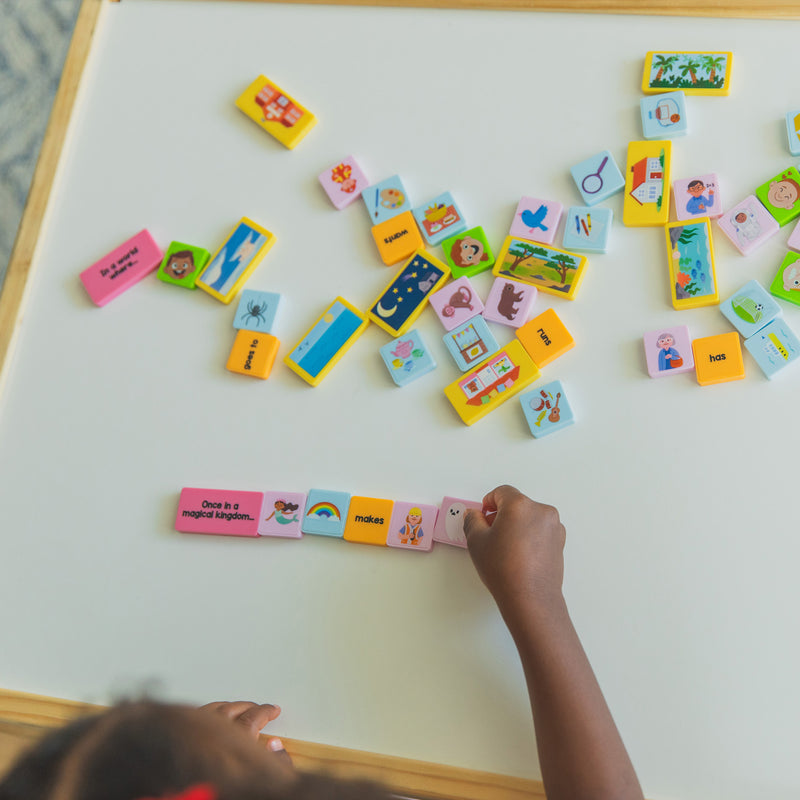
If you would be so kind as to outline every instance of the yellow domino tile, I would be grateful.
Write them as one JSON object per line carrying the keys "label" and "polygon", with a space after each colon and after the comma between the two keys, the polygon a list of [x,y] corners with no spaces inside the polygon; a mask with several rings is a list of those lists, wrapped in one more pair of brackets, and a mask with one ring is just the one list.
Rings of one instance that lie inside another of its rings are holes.
{"label": "yellow domino tile", "polygon": [[370,323],[364,314],[342,297],[337,297],[325,310],[294,348],[284,359],[285,364],[312,386],[317,386],[360,336]]}
{"label": "yellow domino tile", "polygon": [[373,226],[372,234],[384,264],[392,265],[410,257],[418,249],[422,247],[424,243],[413,215],[412,211],[407,211]]}
{"label": "yellow domino tile", "polygon": [[394,503],[391,500],[358,496],[351,497],[344,533],[344,539],[351,542],[387,546],[387,542]]}
{"label": "yellow domino tile", "polygon": [[262,75],[257,78],[236,100],[236,106],[261,127],[289,149],[293,149],[315,125],[317,120],[314,115],[275,84]]}
{"label": "yellow domino tile", "polygon": [[276,242],[276,235],[244,216],[231,232],[209,262],[196,282],[196,286],[204,290],[223,303],[230,303],[258,265],[261,260]]}
{"label": "yellow domino tile", "polygon": [[631,141],[628,147],[623,206],[623,223],[627,226],[655,226],[664,225],[669,221],[670,191],[671,142],[667,140],[656,140],[652,141]]}
{"label": "yellow domino tile", "polygon": [[736,331],[697,339],[692,342],[692,346],[695,363],[696,377],[699,384],[703,386],[742,379],[745,374],[739,335]]}
{"label": "yellow domino tile", "polygon": [[651,51],[646,54],[642,85],[642,91],[646,94],[658,94],[670,91],[682,90],[686,95],[728,95],[730,91],[730,78],[733,59],[733,54],[729,51]]}
{"label": "yellow domino tile", "polygon": [[279,348],[280,342],[276,337],[270,334],[243,330],[238,330],[226,367],[228,370],[242,374],[265,379],[269,376]]}
{"label": "yellow domino tile", "polygon": [[538,367],[542,368],[575,346],[575,341],[554,310],[549,309],[526,323],[517,330],[516,335],[533,361]]}
{"label": "yellow domino tile", "polygon": [[696,220],[671,223],[665,226],[668,265],[671,287],[672,305],[678,310],[719,304],[719,293],[717,284],[712,231],[709,218],[701,218]]}
{"label": "yellow domino tile", "polygon": [[400,270],[371,307],[368,318],[395,337],[403,335],[408,331],[422,311],[430,295],[442,287],[450,275],[449,267],[423,249],[418,249]]}
{"label": "yellow domino tile", "polygon": [[506,347],[501,349],[468,373],[444,388],[445,394],[465,424],[470,425],[483,417],[504,402],[515,395],[539,377],[539,369],[529,356],[519,340],[513,340]]}
{"label": "yellow domino tile", "polygon": [[573,300],[584,277],[588,260],[584,255],[573,253],[543,244],[512,236],[507,236],[492,271],[495,276],[508,278],[534,285],[538,291]]}

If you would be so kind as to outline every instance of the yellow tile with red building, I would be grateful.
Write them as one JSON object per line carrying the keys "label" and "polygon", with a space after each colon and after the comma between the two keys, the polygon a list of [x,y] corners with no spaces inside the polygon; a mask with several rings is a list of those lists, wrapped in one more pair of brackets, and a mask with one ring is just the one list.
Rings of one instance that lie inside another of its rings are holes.
{"label": "yellow tile with red building", "polygon": [[631,141],[628,147],[622,220],[626,226],[656,226],[665,225],[669,220],[670,196],[671,142],[667,140],[656,140],[652,141]]}
{"label": "yellow tile with red building", "polygon": [[262,74],[236,99],[236,106],[261,127],[289,149],[293,149],[317,123],[316,117],[307,109]]}
{"label": "yellow tile with red building", "polygon": [[540,371],[519,340],[514,340],[484,361],[473,370],[444,388],[445,394],[465,424],[470,425],[480,419],[519,392],[539,377]]}

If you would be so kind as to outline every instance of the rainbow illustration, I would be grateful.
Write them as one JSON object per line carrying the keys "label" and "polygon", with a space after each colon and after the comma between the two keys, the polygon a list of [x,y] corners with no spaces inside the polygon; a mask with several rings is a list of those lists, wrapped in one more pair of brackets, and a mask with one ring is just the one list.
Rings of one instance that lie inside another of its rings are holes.
{"label": "rainbow illustration", "polygon": [[326,519],[341,520],[341,516],[338,508],[332,503],[323,501],[315,504],[308,511],[306,515],[308,517],[315,517],[319,519]]}

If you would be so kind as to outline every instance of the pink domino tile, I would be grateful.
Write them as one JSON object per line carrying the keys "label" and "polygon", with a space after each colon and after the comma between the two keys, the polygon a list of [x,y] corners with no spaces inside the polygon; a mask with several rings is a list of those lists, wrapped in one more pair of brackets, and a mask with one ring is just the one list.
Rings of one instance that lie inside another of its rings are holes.
{"label": "pink domino tile", "polygon": [[484,309],[484,305],[470,281],[467,277],[463,277],[447,284],[441,289],[431,295],[429,299],[430,304],[444,326],[445,330],[450,331],[469,319],[481,313]]}
{"label": "pink domino tile", "polygon": [[798,222],[791,233],[787,242],[787,247],[792,250],[796,252],[800,252],[800,222]]}
{"label": "pink domino tile", "polygon": [[430,505],[406,502],[395,502],[386,544],[392,547],[422,551],[430,551],[433,546],[433,535],[438,513],[438,508]]}
{"label": "pink domino tile", "polygon": [[368,186],[369,182],[359,164],[353,156],[348,156],[319,174],[318,178],[323,188],[334,206],[341,210],[349,205],[361,196],[362,190]]}
{"label": "pink domino tile", "polygon": [[306,493],[281,492],[267,491],[265,493],[257,530],[258,536],[268,536],[288,538],[301,538],[303,534],[301,528],[306,501]]}
{"label": "pink domino tile", "polygon": [[679,326],[665,327],[645,333],[643,337],[647,369],[650,377],[656,378],[694,371],[695,367],[691,339],[687,326]]}
{"label": "pink domino tile", "polygon": [[487,299],[483,315],[486,320],[516,328],[521,327],[529,318],[537,296],[537,290],[535,286],[506,278],[498,277],[494,282]]}
{"label": "pink domino tile", "polygon": [[250,491],[222,490],[198,488],[183,488],[180,495],[175,527],[180,532],[252,537],[257,536],[258,521],[263,501],[263,493]]}
{"label": "pink domino tile", "polygon": [[724,213],[718,220],[719,228],[739,251],[743,255],[748,255],[772,236],[778,232],[781,226],[754,195],[750,195],[737,205]]}
{"label": "pink domino tile", "polygon": [[100,307],[104,305],[159,267],[163,258],[162,252],[147,230],[143,230],[80,273],[80,278],[93,302]]}
{"label": "pink domino tile", "polygon": [[673,180],[672,195],[675,205],[676,219],[680,221],[704,217],[717,218],[723,213],[722,201],[719,189],[719,182],[716,172],[702,175],[696,175],[690,178]]}
{"label": "pink domino tile", "polygon": [[509,233],[513,236],[548,244],[553,243],[563,210],[563,205],[556,201],[542,200],[537,198],[523,197],[518,204]]}
{"label": "pink domino tile", "polygon": [[463,530],[463,523],[466,510],[471,509],[482,510],[482,503],[446,496],[442,502],[434,531],[433,540],[439,542],[463,548],[467,548],[466,537]]}

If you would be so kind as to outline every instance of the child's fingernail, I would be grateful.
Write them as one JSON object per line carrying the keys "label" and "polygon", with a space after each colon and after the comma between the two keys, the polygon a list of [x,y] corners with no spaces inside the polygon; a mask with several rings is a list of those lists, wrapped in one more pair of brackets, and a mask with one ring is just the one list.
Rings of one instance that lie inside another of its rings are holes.
{"label": "child's fingernail", "polygon": [[275,752],[277,752],[285,750],[284,746],[282,742],[279,738],[273,738],[269,740],[268,745],[269,749]]}

